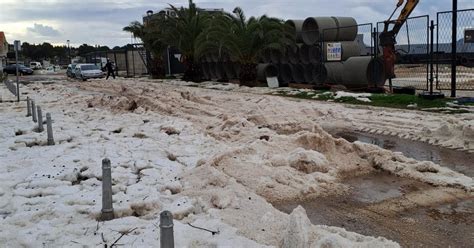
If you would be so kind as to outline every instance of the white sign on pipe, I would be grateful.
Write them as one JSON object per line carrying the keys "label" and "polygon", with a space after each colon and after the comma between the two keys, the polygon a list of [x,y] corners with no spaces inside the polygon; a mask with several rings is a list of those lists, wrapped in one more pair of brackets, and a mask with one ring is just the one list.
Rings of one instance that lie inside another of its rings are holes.
{"label": "white sign on pipe", "polygon": [[341,61],[342,59],[342,52],[341,43],[327,43],[327,48],[326,46],[327,52],[327,61]]}
{"label": "white sign on pipe", "polygon": [[267,77],[266,80],[267,80],[267,84],[269,88],[278,88],[279,86],[279,82],[277,77]]}

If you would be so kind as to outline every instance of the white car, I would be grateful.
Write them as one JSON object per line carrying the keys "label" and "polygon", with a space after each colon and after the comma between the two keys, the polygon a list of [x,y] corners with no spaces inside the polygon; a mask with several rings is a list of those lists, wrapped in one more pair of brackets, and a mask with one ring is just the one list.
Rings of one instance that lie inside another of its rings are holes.
{"label": "white car", "polygon": [[84,81],[88,79],[95,78],[103,78],[104,76],[104,74],[100,68],[93,64],[77,64],[74,71],[75,71],[75,77]]}
{"label": "white car", "polygon": [[40,62],[30,62],[30,68],[34,70],[41,69],[42,69],[42,66]]}

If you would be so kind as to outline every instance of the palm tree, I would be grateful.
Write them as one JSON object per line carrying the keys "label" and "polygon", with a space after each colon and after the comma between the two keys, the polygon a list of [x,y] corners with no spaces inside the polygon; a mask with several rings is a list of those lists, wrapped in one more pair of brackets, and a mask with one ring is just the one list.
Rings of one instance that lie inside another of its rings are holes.
{"label": "palm tree", "polygon": [[241,84],[253,84],[257,77],[256,67],[259,59],[266,49],[274,49],[283,50],[288,45],[294,44],[295,40],[294,34],[291,31],[291,27],[284,24],[282,20],[265,16],[246,18],[242,9],[236,6],[232,14],[228,13],[222,16],[213,19],[209,27],[204,35],[200,37],[201,46],[197,49],[198,53],[203,53],[211,49],[218,49],[219,53],[227,53],[234,60],[240,63],[240,72],[239,79]]}
{"label": "palm tree", "polygon": [[208,26],[213,15],[204,12],[200,12],[192,0],[189,0],[188,8],[181,7],[179,9],[172,5],[170,5],[171,8],[177,15],[167,17],[168,23],[165,36],[166,36],[166,41],[171,45],[177,48],[182,54],[181,60],[185,66],[184,80],[199,81],[201,77],[199,62],[199,54],[196,53],[196,49],[199,45],[200,40],[199,37],[203,35]]}
{"label": "palm tree", "polygon": [[141,39],[144,45],[145,49],[151,53],[150,64],[150,73],[153,77],[162,78],[165,76],[165,70],[164,63],[162,55],[167,46],[165,42],[163,33],[166,22],[165,18],[161,15],[157,15],[152,17],[150,21],[146,25],[140,24],[142,23],[136,21],[127,26],[123,28],[123,30],[131,33],[137,38]]}

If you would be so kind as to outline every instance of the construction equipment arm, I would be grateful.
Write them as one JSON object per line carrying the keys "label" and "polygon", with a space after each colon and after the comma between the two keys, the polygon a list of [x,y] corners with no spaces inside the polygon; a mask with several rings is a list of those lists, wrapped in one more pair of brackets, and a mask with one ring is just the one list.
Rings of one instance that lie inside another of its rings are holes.
{"label": "construction equipment arm", "polygon": [[[405,5],[401,11],[399,17],[395,20],[391,20],[391,19],[399,7],[402,6],[405,1],[403,0],[399,0],[396,8],[388,20],[384,22],[384,31],[380,35],[380,44],[383,48],[383,55],[386,78],[395,78],[394,69],[396,58],[395,47],[396,41],[396,37],[401,28],[405,23],[419,2],[419,0],[407,0]],[[388,30],[391,24],[393,24],[392,30]]]}

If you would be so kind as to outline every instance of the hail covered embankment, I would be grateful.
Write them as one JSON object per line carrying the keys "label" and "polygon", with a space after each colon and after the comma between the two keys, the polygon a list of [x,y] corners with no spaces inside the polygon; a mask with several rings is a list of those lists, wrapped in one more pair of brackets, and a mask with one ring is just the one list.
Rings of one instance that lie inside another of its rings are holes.
{"label": "hail covered embankment", "polygon": [[[86,82],[49,85],[33,84],[21,89],[37,101],[45,112],[51,112],[54,120],[56,146],[42,146],[45,133],[34,133],[31,121],[25,117],[25,103],[1,105],[0,196],[1,219],[0,242],[13,246],[36,246],[40,244],[55,246],[95,246],[112,243],[125,232],[119,243],[134,247],[155,246],[159,243],[159,212],[170,209],[175,218],[175,237],[177,246],[221,246],[238,245],[243,247],[268,246],[296,247],[399,246],[388,239],[363,236],[340,228],[312,225],[303,208],[298,207],[289,215],[276,210],[271,203],[312,199],[323,196],[342,194],[348,190],[344,179],[381,170],[434,185],[458,188],[473,194],[474,184],[471,178],[429,162],[422,162],[370,145],[333,138],[320,126],[358,124],[366,122],[368,127],[379,125],[382,121],[369,118],[376,116],[393,120],[390,125],[402,132],[401,124],[405,114],[394,111],[383,114],[372,109],[357,110],[321,103],[303,102],[260,94],[265,90],[241,88],[230,85],[210,85],[214,90],[168,84],[151,83],[147,80],[132,80],[120,79],[112,83],[101,80]],[[101,172],[100,161],[106,156],[112,161],[113,197],[117,219],[99,224],[96,220],[100,213]],[[435,117],[430,117],[431,123],[416,122],[415,128],[436,135]],[[187,223],[219,232],[214,234],[190,227]],[[420,113],[414,113],[411,122],[424,116]],[[463,117],[453,118],[452,123],[460,122]]]}

